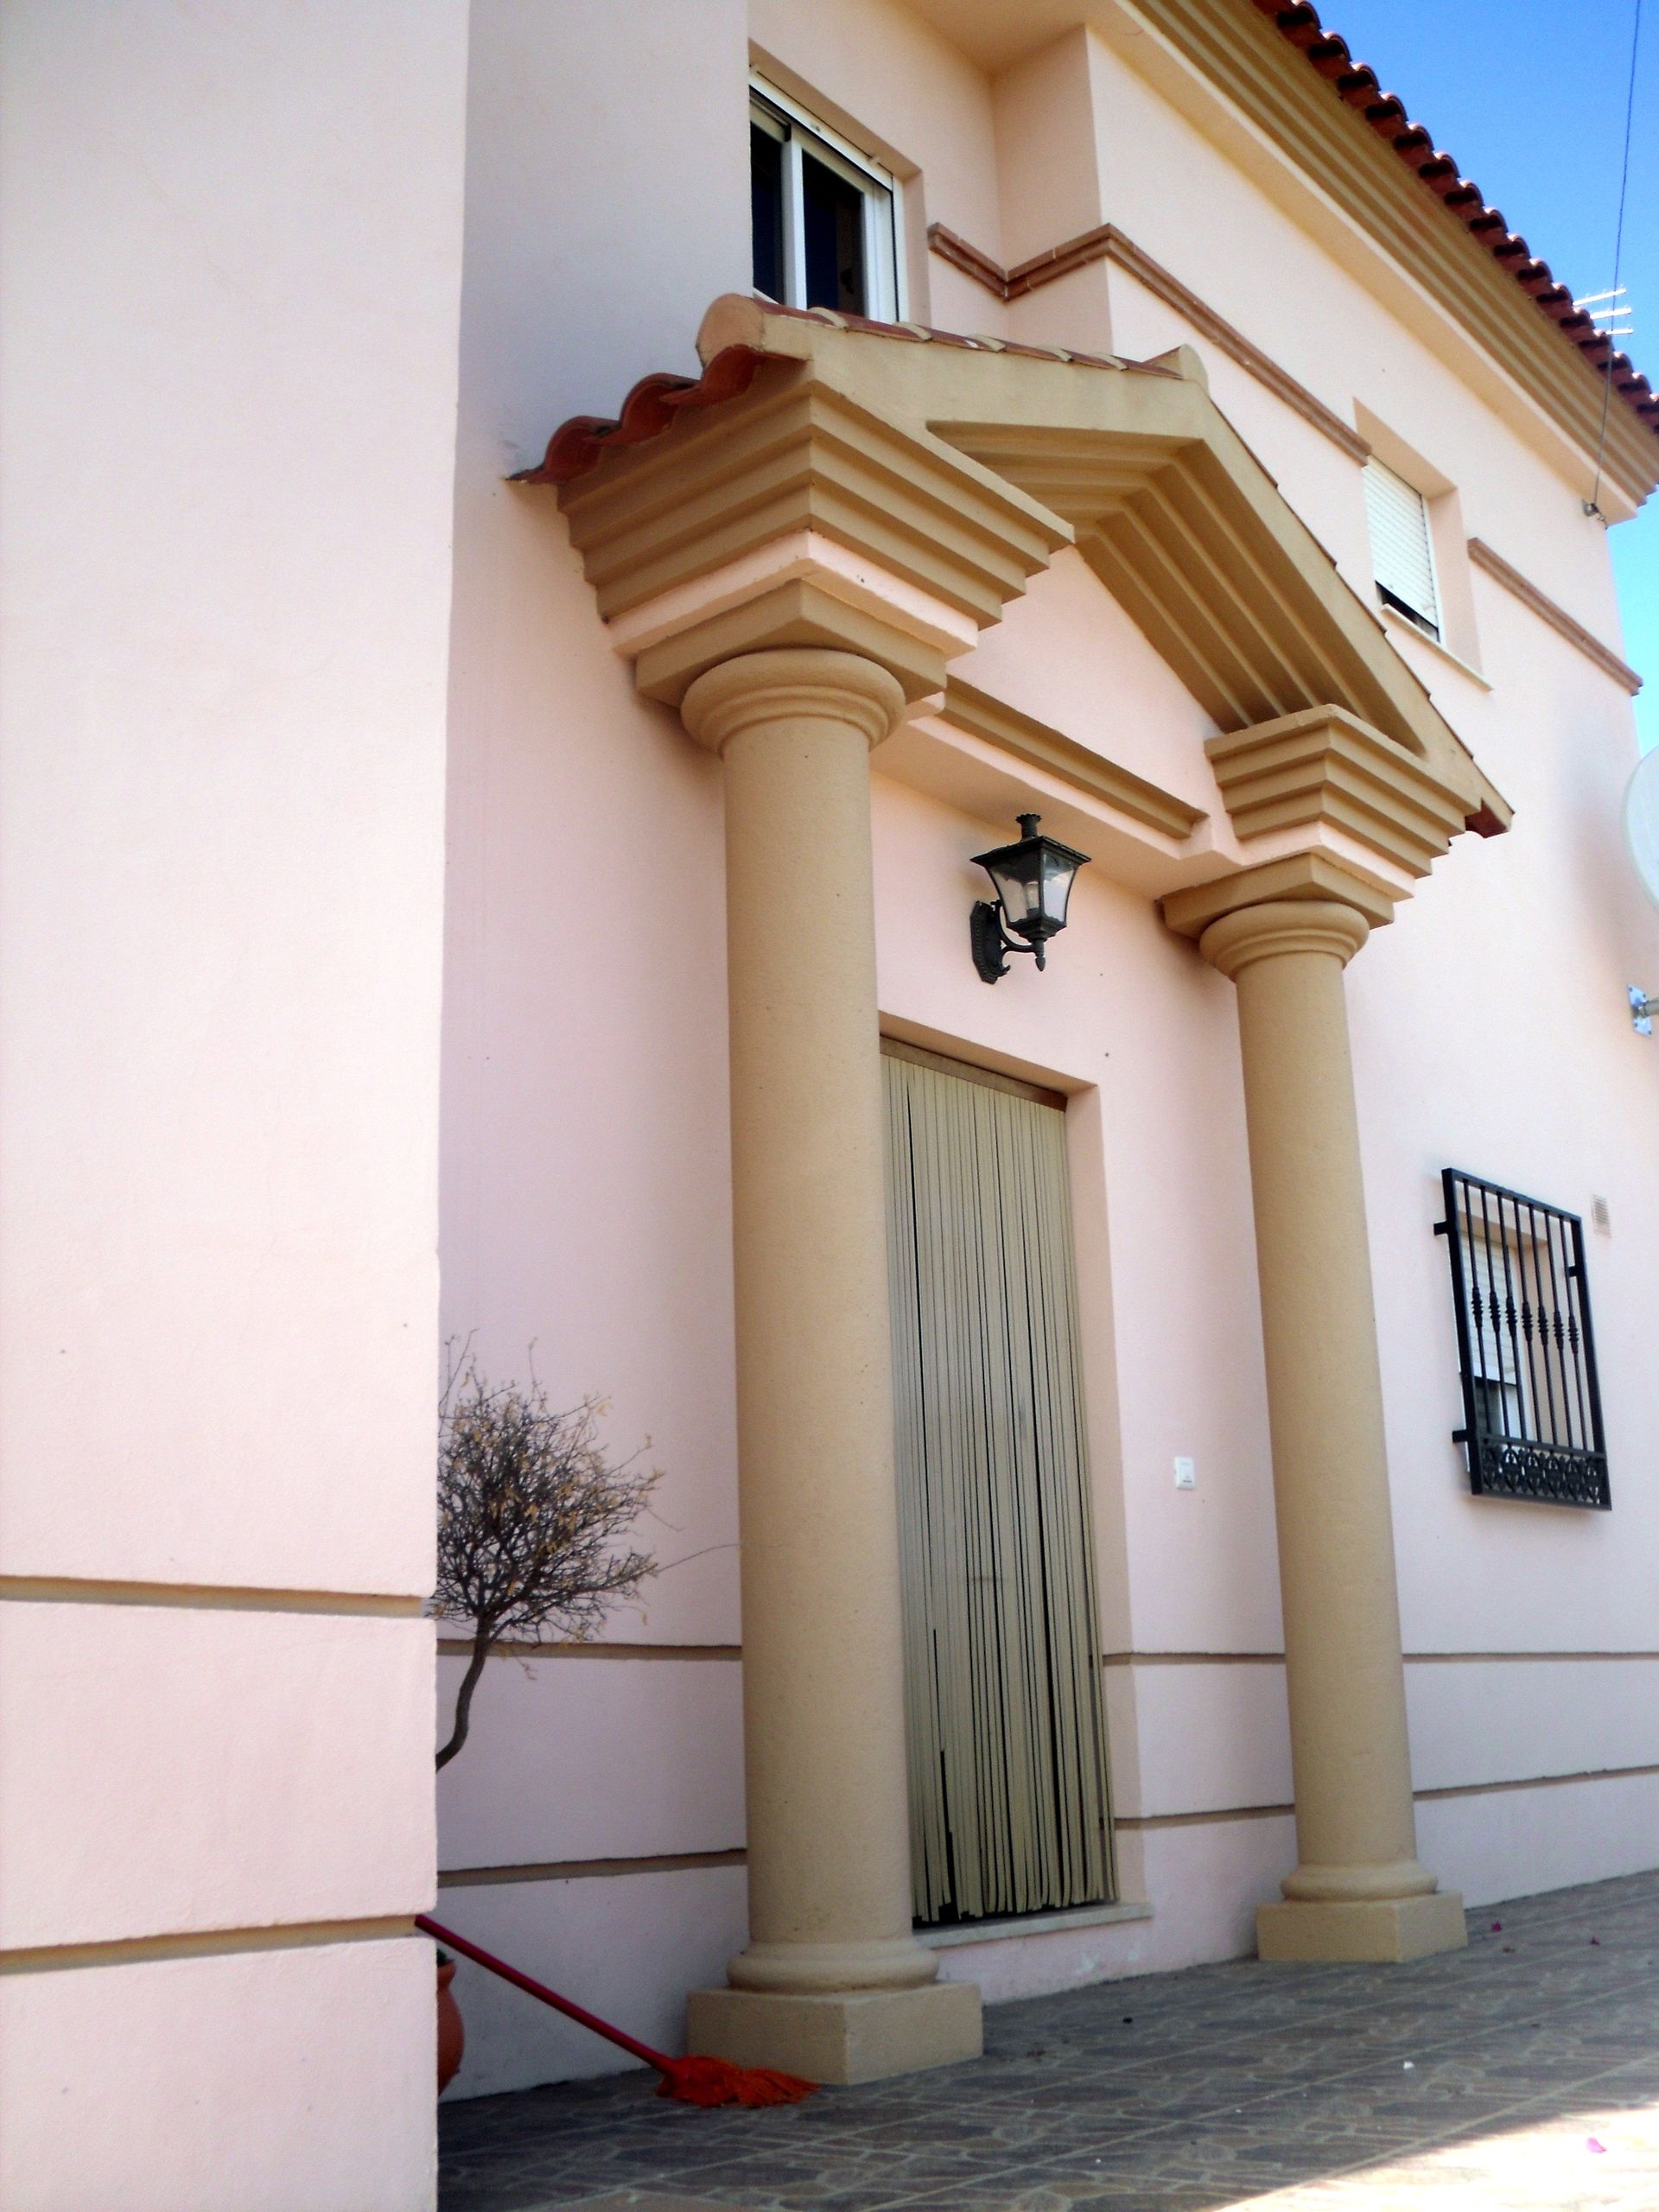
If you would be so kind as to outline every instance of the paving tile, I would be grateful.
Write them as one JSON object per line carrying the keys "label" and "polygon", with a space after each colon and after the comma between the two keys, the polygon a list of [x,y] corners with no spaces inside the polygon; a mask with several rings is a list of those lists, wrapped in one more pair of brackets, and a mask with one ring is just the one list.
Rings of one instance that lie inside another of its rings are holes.
{"label": "paving tile", "polygon": [[631,2191],[599,2197],[588,2197],[558,2207],[558,2212],[729,2212],[729,2207],[720,2205],[709,2199]]}
{"label": "paving tile", "polygon": [[1659,2206],[1659,1874],[1516,1902],[1472,1915],[1470,1950],[1396,1968],[1263,1967],[1251,1961],[1110,1983],[989,2010],[984,2060],[759,2113],[696,2110],[655,2098],[643,2073],[447,2106],[440,2114],[442,2212],[1654,2212]]}

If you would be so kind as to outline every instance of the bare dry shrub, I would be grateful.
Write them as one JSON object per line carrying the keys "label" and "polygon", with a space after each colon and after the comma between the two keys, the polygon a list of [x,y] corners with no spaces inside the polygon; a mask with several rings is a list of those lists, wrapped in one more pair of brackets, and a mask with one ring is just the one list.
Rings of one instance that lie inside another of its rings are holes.
{"label": "bare dry shrub", "polygon": [[460,1751],[467,1736],[472,1700],[492,1644],[504,1638],[588,1640],[596,1633],[612,1605],[633,1595],[657,1564],[645,1552],[613,1548],[645,1504],[658,1474],[607,1458],[598,1434],[600,1401],[591,1396],[563,1411],[553,1408],[540,1382],[489,1383],[468,1355],[451,1374],[441,1402],[438,1557],[434,1611],[473,1624],[472,1655],[457,1696],[452,1734],[435,1758],[440,1770]]}

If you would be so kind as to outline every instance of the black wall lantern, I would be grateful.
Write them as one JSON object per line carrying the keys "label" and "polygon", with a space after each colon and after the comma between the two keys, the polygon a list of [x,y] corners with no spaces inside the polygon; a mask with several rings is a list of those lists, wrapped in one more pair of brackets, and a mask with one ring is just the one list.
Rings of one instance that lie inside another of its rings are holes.
{"label": "black wall lantern", "polygon": [[976,902],[971,914],[971,940],[976,969],[984,982],[994,983],[1007,972],[1005,952],[1032,952],[1039,970],[1046,965],[1045,942],[1066,926],[1068,899],[1077,871],[1090,857],[1038,832],[1039,815],[1027,812],[1017,817],[1023,834],[1018,842],[976,856],[976,863],[986,868],[996,892],[995,902]]}

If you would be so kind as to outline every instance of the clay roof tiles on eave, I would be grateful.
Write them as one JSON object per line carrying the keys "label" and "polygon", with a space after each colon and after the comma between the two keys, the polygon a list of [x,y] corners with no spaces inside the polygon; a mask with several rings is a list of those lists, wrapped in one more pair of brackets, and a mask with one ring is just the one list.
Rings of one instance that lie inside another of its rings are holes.
{"label": "clay roof tiles on eave", "polygon": [[[510,481],[564,486],[590,471],[613,449],[644,442],[664,430],[683,411],[699,410],[737,397],[748,389],[760,365],[773,357],[747,345],[730,345],[714,355],[697,378],[661,372],[644,377],[627,393],[618,417],[573,416],[554,431],[540,464],[515,473]],[[1141,363],[988,336],[970,336],[912,323],[889,323],[828,309],[796,309],[759,297],[757,302],[769,315],[814,322],[901,340],[1032,357],[1096,368],[1164,376],[1173,372],[1154,363]]]}
{"label": "clay roof tiles on eave", "polygon": [[1334,96],[1357,111],[1421,182],[1511,274],[1516,281],[1654,434],[1659,436],[1659,400],[1649,380],[1575,303],[1570,288],[1555,279],[1548,264],[1533,255],[1525,238],[1511,232],[1500,211],[1487,205],[1479,188],[1462,175],[1453,157],[1437,148],[1427,127],[1412,121],[1398,96],[1385,90],[1370,66],[1356,60],[1342,36],[1325,28],[1312,1],[1254,0],[1254,4],[1331,86]]}

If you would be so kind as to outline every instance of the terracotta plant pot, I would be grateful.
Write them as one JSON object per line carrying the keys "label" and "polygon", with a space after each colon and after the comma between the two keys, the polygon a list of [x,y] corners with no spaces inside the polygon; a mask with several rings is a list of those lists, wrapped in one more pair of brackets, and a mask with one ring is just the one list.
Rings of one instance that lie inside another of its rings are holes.
{"label": "terracotta plant pot", "polygon": [[464,2022],[451,1987],[456,1969],[454,1961],[439,1956],[436,1972],[436,2084],[440,2095],[454,2078],[461,2063],[465,2044]]}

